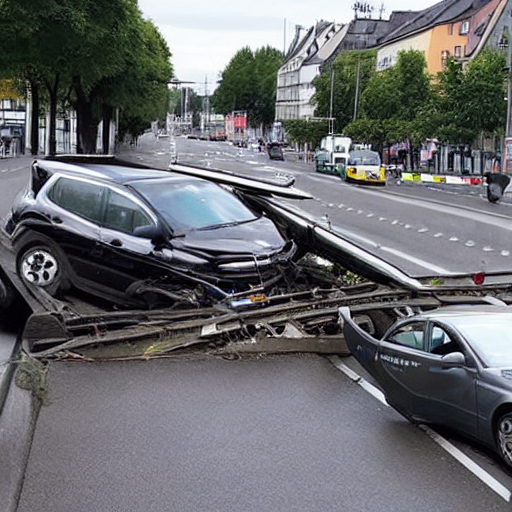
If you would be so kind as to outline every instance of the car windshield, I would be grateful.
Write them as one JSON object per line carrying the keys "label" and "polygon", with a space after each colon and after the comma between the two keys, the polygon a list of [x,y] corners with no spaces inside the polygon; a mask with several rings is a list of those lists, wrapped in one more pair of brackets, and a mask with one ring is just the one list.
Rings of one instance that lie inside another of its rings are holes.
{"label": "car windshield", "polygon": [[245,222],[256,219],[255,215],[235,196],[221,187],[208,181],[184,179],[180,180],[164,178],[132,182],[132,186],[151,203],[156,210],[161,214],[175,232],[209,228],[215,226]]}
{"label": "car windshield", "polygon": [[469,317],[458,317],[451,320],[453,324],[467,340],[484,363],[490,367],[512,367],[512,314],[491,314],[485,315],[480,315]]}
{"label": "car windshield", "polygon": [[380,166],[380,158],[378,154],[379,153],[369,151],[355,152],[350,153],[350,165],[371,165]]}

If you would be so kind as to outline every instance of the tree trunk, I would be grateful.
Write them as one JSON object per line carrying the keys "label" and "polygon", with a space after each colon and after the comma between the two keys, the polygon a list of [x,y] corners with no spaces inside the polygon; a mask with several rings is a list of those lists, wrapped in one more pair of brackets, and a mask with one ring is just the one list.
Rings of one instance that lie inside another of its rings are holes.
{"label": "tree trunk", "polygon": [[113,109],[110,105],[103,104],[102,109],[103,130],[102,131],[103,154],[109,154],[110,144],[110,125],[113,115]]}
{"label": "tree trunk", "polygon": [[57,74],[54,79],[53,84],[46,82],[46,86],[48,91],[50,104],[49,107],[49,112],[50,116],[48,129],[49,133],[49,141],[48,154],[52,156],[56,154],[56,123],[57,105],[58,95],[59,79],[59,75]]}
{"label": "tree trunk", "polygon": [[75,77],[73,81],[73,85],[76,95],[75,107],[77,118],[77,153],[96,154],[97,124],[93,122],[92,108],[92,104],[85,94],[82,88],[79,77]]}
{"label": "tree trunk", "polygon": [[39,85],[35,81],[31,81],[30,86],[32,102],[31,107],[32,107],[31,120],[30,132],[31,150],[31,155],[37,155],[39,151],[39,124],[40,108]]}

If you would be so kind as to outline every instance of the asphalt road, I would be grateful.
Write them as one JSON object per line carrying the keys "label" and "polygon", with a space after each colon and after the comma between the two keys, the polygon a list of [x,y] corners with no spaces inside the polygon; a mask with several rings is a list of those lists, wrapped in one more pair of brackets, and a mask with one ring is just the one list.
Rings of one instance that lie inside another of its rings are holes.
{"label": "asphalt road", "polygon": [[228,361],[203,355],[145,362],[89,363],[51,363],[48,400],[39,415],[18,512],[163,511],[259,512],[263,511],[369,511],[392,512],[429,511],[472,512],[508,510],[511,505],[482,483],[420,431],[388,407],[381,404],[320,356],[275,356]]}
{"label": "asphalt road", "polygon": [[[343,182],[336,176],[316,173],[312,164],[298,162],[289,154],[285,162],[270,160],[266,154],[253,150],[236,148],[223,143],[186,139],[179,136],[177,143],[180,160],[265,178],[272,178],[283,174],[293,176],[297,187],[313,195],[313,201],[283,201],[289,204],[308,211],[312,219],[321,222],[327,218],[335,229],[353,242],[406,272],[412,277],[419,277],[478,272],[509,272],[512,267],[512,213],[510,202],[490,203],[483,196],[484,188],[479,186],[438,186],[403,184],[384,187],[357,186]],[[125,155],[147,163],[166,167],[169,163],[168,140],[145,137],[135,152],[128,150]]]}
{"label": "asphalt road", "polygon": [[[459,438],[450,438],[487,476],[476,476],[454,456],[340,371],[329,359],[312,355],[264,356],[227,360],[202,353],[191,353],[164,359],[147,361],[73,362],[56,361],[49,363],[47,397],[36,419],[33,441],[21,446],[23,436],[35,418],[26,391],[14,385],[0,420],[1,498],[5,511],[187,511],[408,511],[509,511],[512,478],[493,455]],[[261,168],[260,174],[295,173],[298,178],[310,180],[311,168],[302,163],[265,161],[265,155],[251,155],[226,147],[234,156],[217,155],[211,164],[225,159],[237,168]],[[29,175],[24,161],[0,162],[2,208]],[[167,156],[162,141],[144,140],[130,155],[139,161],[166,163]],[[332,189],[334,195],[346,187],[333,177],[312,174],[322,190]],[[8,481],[19,483],[19,494],[3,500]],[[30,448],[26,469],[14,457]],[[254,159],[258,164],[240,164]],[[456,198],[464,203],[472,198]]]}

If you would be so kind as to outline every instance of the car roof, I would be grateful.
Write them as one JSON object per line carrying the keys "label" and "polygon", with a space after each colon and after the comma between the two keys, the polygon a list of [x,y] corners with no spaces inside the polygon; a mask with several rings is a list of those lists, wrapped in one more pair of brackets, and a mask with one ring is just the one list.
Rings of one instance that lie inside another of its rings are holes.
{"label": "car roof", "polygon": [[35,160],[33,165],[43,169],[51,175],[57,172],[61,172],[70,175],[74,175],[102,179],[121,184],[126,184],[135,181],[145,179],[157,179],[164,178],[176,181],[205,181],[199,178],[173,173],[167,170],[153,168],[142,165],[120,160],[113,157],[98,156],[97,158],[86,156],[88,157],[64,158],[47,158]]}
{"label": "car roof", "polygon": [[425,312],[418,316],[420,316],[429,319],[442,319],[448,321],[453,318],[463,316],[483,316],[493,314],[512,315],[512,306],[500,305],[484,305],[480,304],[478,305],[459,305],[447,306]]}

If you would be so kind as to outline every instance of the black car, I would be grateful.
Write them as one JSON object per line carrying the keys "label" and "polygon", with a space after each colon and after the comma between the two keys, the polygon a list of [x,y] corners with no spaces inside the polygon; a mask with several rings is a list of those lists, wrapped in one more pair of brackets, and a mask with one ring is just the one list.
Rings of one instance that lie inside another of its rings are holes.
{"label": "black car", "polygon": [[233,304],[265,290],[279,279],[296,250],[294,243],[285,239],[271,220],[250,208],[234,193],[220,185],[204,179],[119,161],[115,159],[78,159],[67,161],[59,158],[36,160],[32,166],[30,183],[16,199],[2,227],[2,233],[15,257],[18,274],[27,285],[41,287],[53,295],[61,294],[72,287],[121,304],[149,304],[163,300],[174,304],[207,305],[220,300]]}

